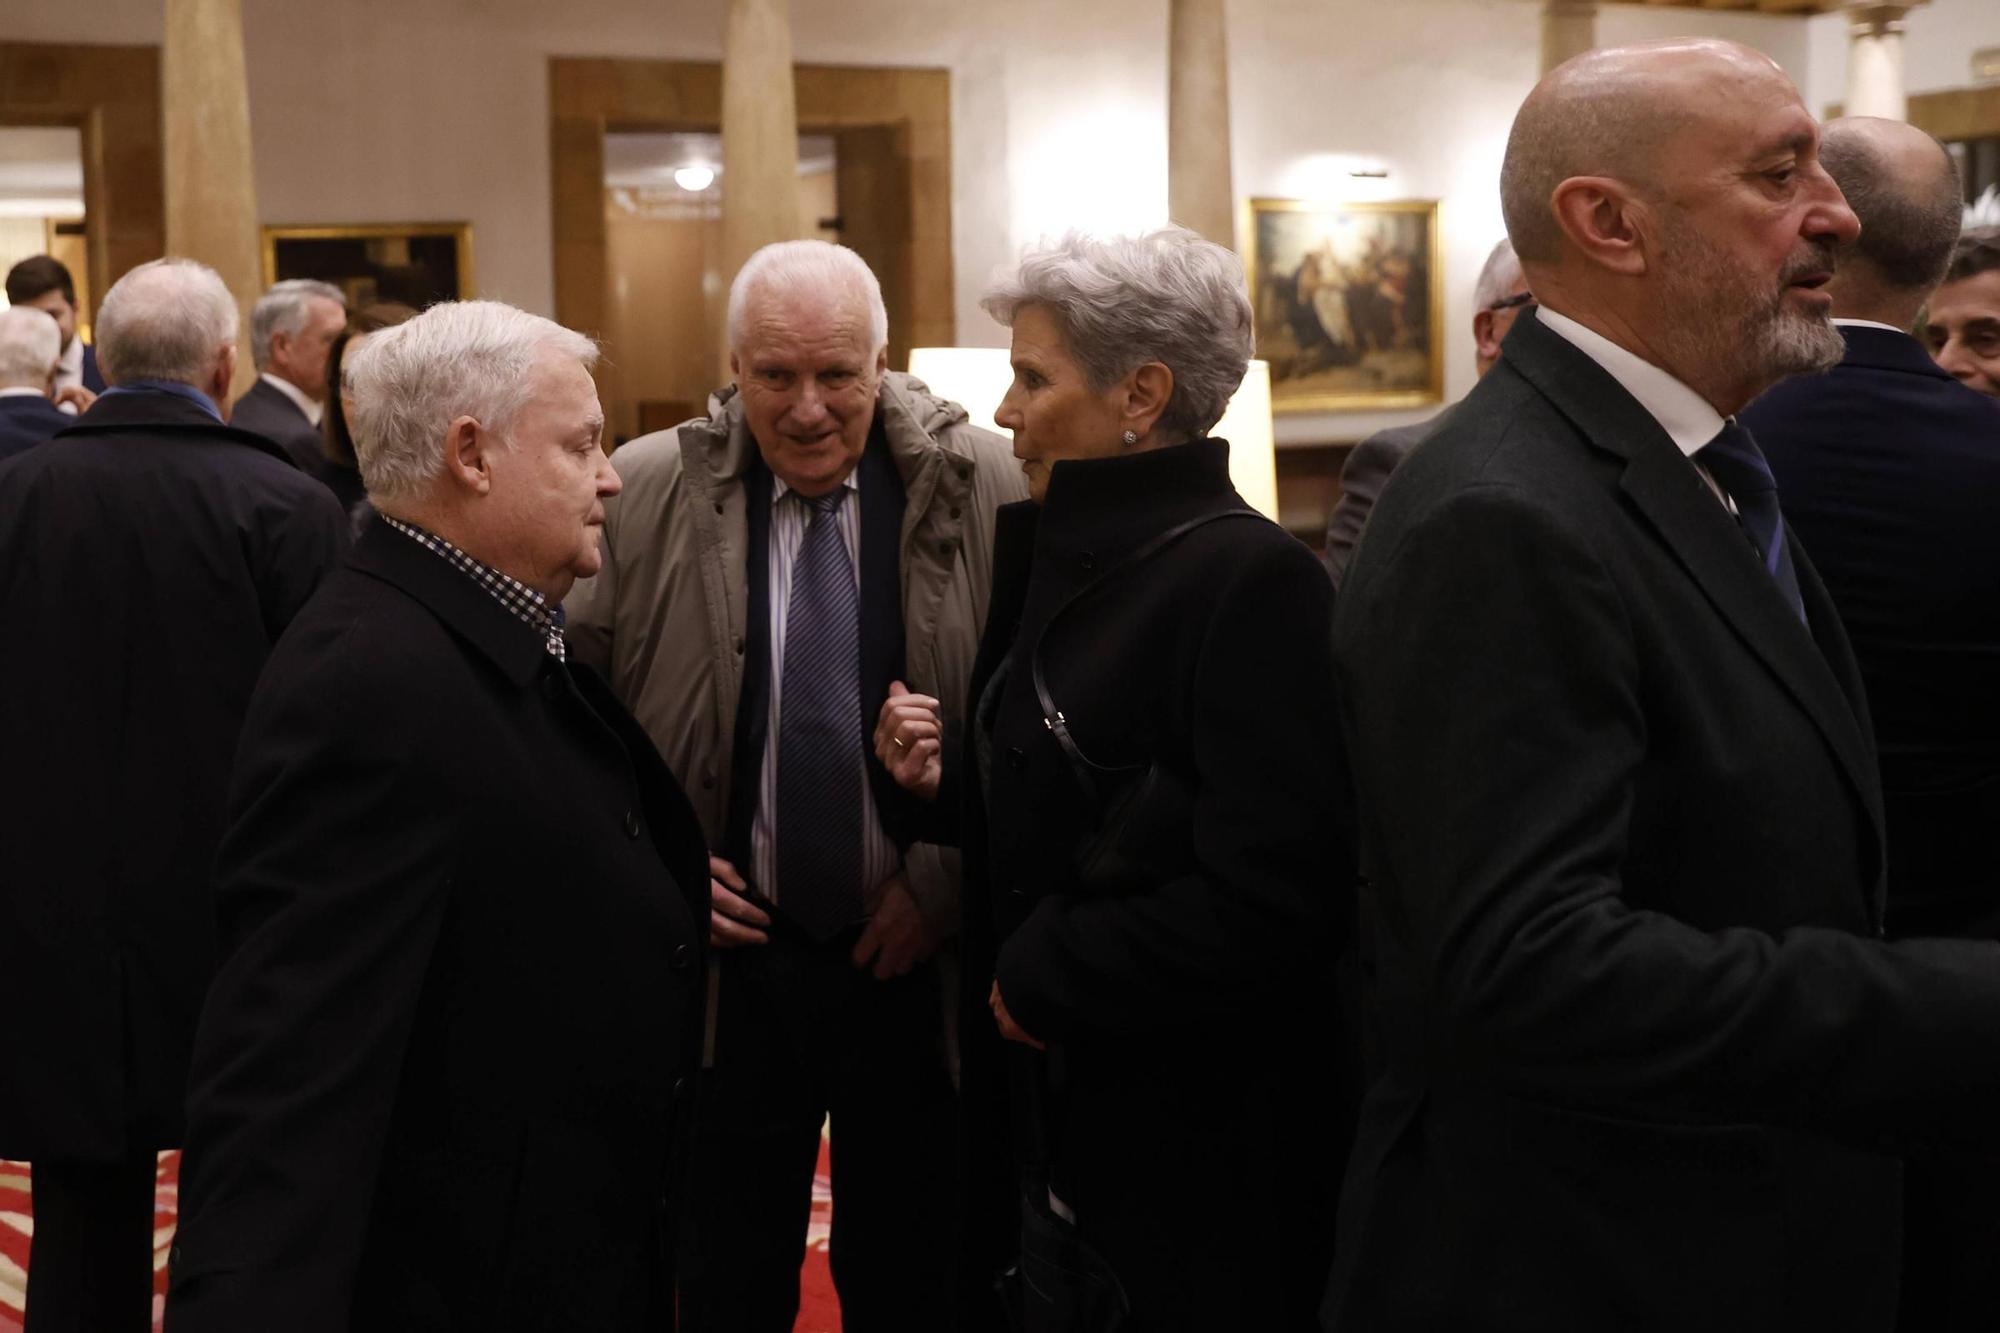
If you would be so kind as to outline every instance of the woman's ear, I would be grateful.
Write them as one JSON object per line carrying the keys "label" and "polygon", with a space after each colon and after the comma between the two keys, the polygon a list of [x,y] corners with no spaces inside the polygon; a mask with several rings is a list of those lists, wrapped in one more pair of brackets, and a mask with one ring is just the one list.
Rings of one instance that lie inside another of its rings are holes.
{"label": "woman's ear", "polygon": [[1155,361],[1141,365],[1129,375],[1124,386],[1121,416],[1123,428],[1143,438],[1150,433],[1170,402],[1174,385],[1173,373],[1165,364]]}

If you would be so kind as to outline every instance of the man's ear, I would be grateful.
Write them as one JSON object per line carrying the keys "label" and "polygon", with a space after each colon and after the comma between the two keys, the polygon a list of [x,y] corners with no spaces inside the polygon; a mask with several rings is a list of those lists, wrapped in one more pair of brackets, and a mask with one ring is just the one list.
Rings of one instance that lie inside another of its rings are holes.
{"label": "man's ear", "polygon": [[490,464],[492,451],[497,442],[472,417],[462,416],[453,420],[447,428],[443,446],[445,476],[464,491],[483,496],[491,490]]}
{"label": "man's ear", "polygon": [[1639,276],[1648,271],[1648,225],[1651,220],[1646,207],[1624,182],[1610,177],[1572,177],[1558,185],[1551,199],[1556,221],[1574,247],[1595,264],[1625,276]]}
{"label": "man's ear", "polygon": [[733,349],[729,355],[729,367],[732,381],[740,387],[741,375],[739,357]]}
{"label": "man's ear", "polygon": [[205,388],[226,423],[231,412],[230,390],[233,383],[237,360],[237,347],[233,341],[222,346],[209,385]]}
{"label": "man's ear", "polygon": [[1476,312],[1474,318],[1474,330],[1477,356],[1488,361],[1498,359],[1501,349],[1500,340],[1494,336],[1493,330],[1496,322],[1496,311],[1483,309]]}
{"label": "man's ear", "polygon": [[1173,373],[1164,363],[1148,362],[1134,370],[1126,381],[1121,414],[1125,428],[1143,438],[1152,430],[1170,401],[1174,385]]}
{"label": "man's ear", "polygon": [[875,363],[875,376],[878,380],[885,376],[889,368],[889,355],[886,344],[877,351]]}

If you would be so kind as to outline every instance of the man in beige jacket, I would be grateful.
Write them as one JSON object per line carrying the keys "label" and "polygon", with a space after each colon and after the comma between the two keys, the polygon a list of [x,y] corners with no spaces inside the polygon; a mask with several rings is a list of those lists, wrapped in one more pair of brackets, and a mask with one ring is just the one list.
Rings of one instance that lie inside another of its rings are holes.
{"label": "man in beige jacket", "polygon": [[937,949],[957,929],[958,854],[933,842],[939,809],[904,791],[873,756],[871,733],[890,699],[937,700],[946,733],[899,742],[914,765],[949,751],[987,608],[994,509],[1027,493],[1009,448],[910,377],[887,371],[886,318],[877,281],[857,255],[819,241],[767,246],[746,264],[729,294],[733,385],[713,396],[708,416],[629,443],[614,456],[624,493],[607,506],[602,573],[578,585],[567,604],[572,651],[602,669],[694,800],[712,848],[712,1025],[702,1091],[692,1208],[680,1263],[682,1328],[700,1333],[787,1333],[796,1317],[798,1272],[821,1126],[831,1116],[837,1201],[831,1265],[848,1330],[933,1329],[949,1326],[955,1110],[944,1027],[952,989],[941,981]]}

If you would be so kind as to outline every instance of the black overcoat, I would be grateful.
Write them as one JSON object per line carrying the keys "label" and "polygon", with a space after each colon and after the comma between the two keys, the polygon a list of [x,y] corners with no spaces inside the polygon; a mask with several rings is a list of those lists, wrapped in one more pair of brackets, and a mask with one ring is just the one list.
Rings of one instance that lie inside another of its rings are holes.
{"label": "black overcoat", "polygon": [[1353,883],[1330,659],[1331,586],[1312,552],[1265,519],[1227,519],[1195,530],[1059,620],[1042,648],[1050,688],[1084,751],[1100,765],[1164,763],[1193,790],[1188,846],[1178,867],[1144,890],[1114,897],[1080,892],[1070,867],[1095,817],[1036,706],[1027,657],[1057,605],[1155,535],[1198,515],[1245,506],[1229,482],[1226,443],[1203,441],[1126,457],[1057,464],[1038,522],[1033,504],[1002,509],[996,544],[996,590],[974,689],[981,692],[1002,657],[1010,662],[990,731],[990,781],[982,792],[976,754],[962,766],[968,875],[964,1093],[968,1103],[968,1287],[975,1299],[1015,1215],[1011,1183],[990,1167],[1006,1160],[1008,1082],[984,999],[995,974],[1013,1017],[1056,1051],[1060,1069],[1051,1120],[1058,1191],[1121,1275],[1143,1328],[1307,1328],[1329,1257],[1332,1199],[1347,1141],[1336,1049],[1333,963],[1351,935]]}
{"label": "black overcoat", "polygon": [[166,1325],[177,1333],[404,1329],[583,1330],[605,1333],[670,1327],[672,1228],[699,1057],[707,893],[706,850],[691,808],[643,732],[590,668],[559,664],[541,638],[467,576],[385,523],[374,523],[277,648],[245,725],[216,882],[225,958],[201,1018]]}
{"label": "black overcoat", "polygon": [[189,1046],[214,957],[209,871],[220,834],[231,757],[256,678],[281,631],[339,557],[346,525],[331,497],[258,436],[225,428],[193,401],[161,391],[105,396],[52,442],[0,465],[0,873],[0,972],[11,994],[0,1066],[0,1156],[106,1162],[180,1142]]}
{"label": "black overcoat", "polygon": [[1875,755],[1859,677],[1835,611],[1795,535],[1790,540],[1809,625],[1801,622],[1737,524],[1655,419],[1589,356],[1531,317],[1512,329],[1499,364],[1388,484],[1341,589],[1334,643],[1359,811],[1364,926],[1384,1068],[1369,1092],[1345,1189],[1327,1323],[1332,1330],[1883,1331],[1895,1318],[1900,1165],[1885,1143],[1964,1132],[1987,1137],[2000,1100],[2000,945],[1951,941],[1882,942],[1884,843]]}

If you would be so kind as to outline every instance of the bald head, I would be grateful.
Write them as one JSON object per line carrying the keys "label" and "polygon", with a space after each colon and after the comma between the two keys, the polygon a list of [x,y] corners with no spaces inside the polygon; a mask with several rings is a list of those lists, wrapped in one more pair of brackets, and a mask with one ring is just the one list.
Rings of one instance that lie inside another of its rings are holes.
{"label": "bald head", "polygon": [[[1870,117],[1846,117],[1829,122],[1823,133],[1819,157],[1861,222],[1862,233],[1842,257],[1839,288],[1880,287],[1921,300],[1942,280],[1958,236],[1962,214],[1960,177],[1955,163],[1943,145],[1931,135],[1904,122]],[[1837,289],[1836,306],[1846,305]]]}
{"label": "bald head", "polygon": [[1503,211],[1509,236],[1523,264],[1552,263],[1560,257],[1564,238],[1551,201],[1564,181],[1580,177],[1605,177],[1620,181],[1641,194],[1655,197],[1662,190],[1668,148],[1689,130],[1726,113],[1730,98],[1755,88],[1768,95],[1776,85],[1798,97],[1784,73],[1766,56],[1740,44],[1706,39],[1674,39],[1591,51],[1562,64],[1531,91],[1514,120],[1502,168],[1501,185]]}

